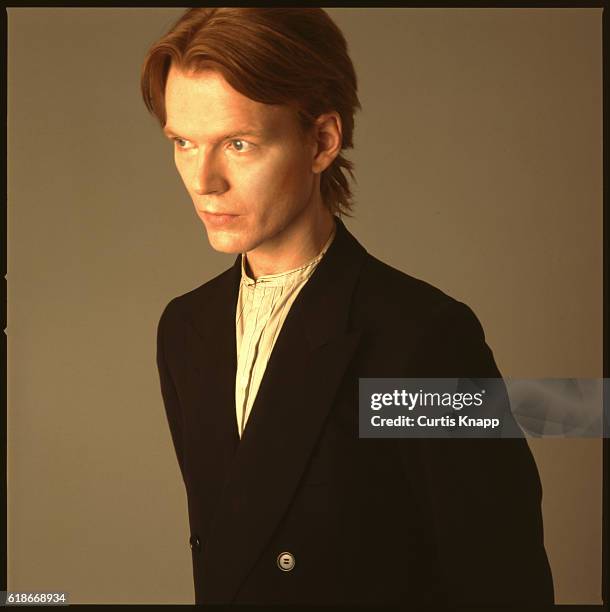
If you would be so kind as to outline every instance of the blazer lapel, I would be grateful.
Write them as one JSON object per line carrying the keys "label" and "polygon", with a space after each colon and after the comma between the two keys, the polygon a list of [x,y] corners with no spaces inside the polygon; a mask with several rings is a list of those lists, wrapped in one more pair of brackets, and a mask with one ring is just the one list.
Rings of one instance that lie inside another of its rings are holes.
{"label": "blazer lapel", "polygon": [[189,362],[184,365],[189,377],[193,404],[191,419],[188,424],[190,441],[189,446],[192,457],[187,473],[189,482],[187,486],[197,514],[195,524],[203,543],[207,538],[206,528],[210,525],[216,502],[219,497],[239,442],[235,412],[236,344],[235,333],[235,314],[240,278],[239,257],[234,266],[210,282],[206,292],[196,293],[188,314],[184,353]]}
{"label": "blazer lapel", "polygon": [[[360,338],[360,331],[348,329],[350,299],[366,253],[337,217],[337,234],[327,253],[295,300],[276,341],[241,441],[234,452],[203,550],[204,599],[208,603],[233,601],[241,583],[260,556],[291,501],[334,399],[335,393]],[[231,389],[231,403],[225,390],[216,389],[214,395],[234,422],[235,346],[234,320],[231,334],[233,357],[223,362],[232,367],[216,382]]]}

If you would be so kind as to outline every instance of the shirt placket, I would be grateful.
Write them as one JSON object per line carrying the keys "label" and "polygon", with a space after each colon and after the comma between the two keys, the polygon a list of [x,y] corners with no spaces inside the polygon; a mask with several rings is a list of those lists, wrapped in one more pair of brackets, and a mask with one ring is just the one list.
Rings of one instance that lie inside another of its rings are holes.
{"label": "shirt placket", "polygon": [[247,420],[249,406],[251,405],[250,398],[255,366],[258,354],[258,350],[270,315],[269,303],[265,299],[269,289],[264,283],[258,283],[253,286],[252,304],[251,308],[256,315],[252,324],[246,326],[246,333],[244,339],[248,344],[248,349],[245,362],[242,370],[241,381],[243,391],[240,424],[240,432],[243,434]]}

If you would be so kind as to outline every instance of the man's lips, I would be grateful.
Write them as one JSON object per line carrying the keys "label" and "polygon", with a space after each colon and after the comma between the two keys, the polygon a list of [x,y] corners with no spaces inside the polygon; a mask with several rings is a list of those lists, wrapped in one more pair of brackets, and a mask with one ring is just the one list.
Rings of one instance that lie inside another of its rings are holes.
{"label": "man's lips", "polygon": [[214,226],[222,226],[230,223],[239,217],[239,215],[226,213],[212,212],[205,212],[204,210],[201,214],[204,220]]}

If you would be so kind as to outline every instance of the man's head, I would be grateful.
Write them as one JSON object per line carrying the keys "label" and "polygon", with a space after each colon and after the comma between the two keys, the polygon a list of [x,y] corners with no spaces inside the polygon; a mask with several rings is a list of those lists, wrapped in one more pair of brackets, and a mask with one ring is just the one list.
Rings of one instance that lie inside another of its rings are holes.
{"label": "man's head", "polygon": [[[256,8],[189,9],[161,40],[153,45],[144,62],[141,84],[145,103],[175,143],[175,159],[178,170],[207,229],[213,247],[224,252],[246,252],[268,240],[317,203],[331,213],[350,214],[351,194],[346,173],[352,174],[352,165],[340,152],[353,146],[354,112],[359,106],[355,73],[341,32],[322,9]],[[234,214],[232,218],[208,217],[207,212]]]}

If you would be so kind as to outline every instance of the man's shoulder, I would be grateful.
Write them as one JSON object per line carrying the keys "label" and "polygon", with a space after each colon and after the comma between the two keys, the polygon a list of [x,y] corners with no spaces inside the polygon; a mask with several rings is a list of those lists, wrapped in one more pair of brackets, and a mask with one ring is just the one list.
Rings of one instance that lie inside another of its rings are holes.
{"label": "man's shoulder", "polygon": [[367,253],[362,270],[360,281],[358,285],[359,297],[371,306],[377,303],[380,307],[394,305],[411,310],[431,309],[457,303],[457,300],[429,282],[394,267]]}
{"label": "man's shoulder", "polygon": [[233,266],[198,286],[182,294],[173,297],[166,305],[161,315],[160,324],[168,324],[172,320],[182,319],[183,315],[189,311],[209,305],[212,300],[231,284],[234,271]]}
{"label": "man's shoulder", "polygon": [[367,253],[353,301],[355,318],[363,322],[370,322],[376,326],[402,328],[400,329],[420,328],[428,322],[468,319],[479,322],[470,307],[429,282],[400,270]]}

